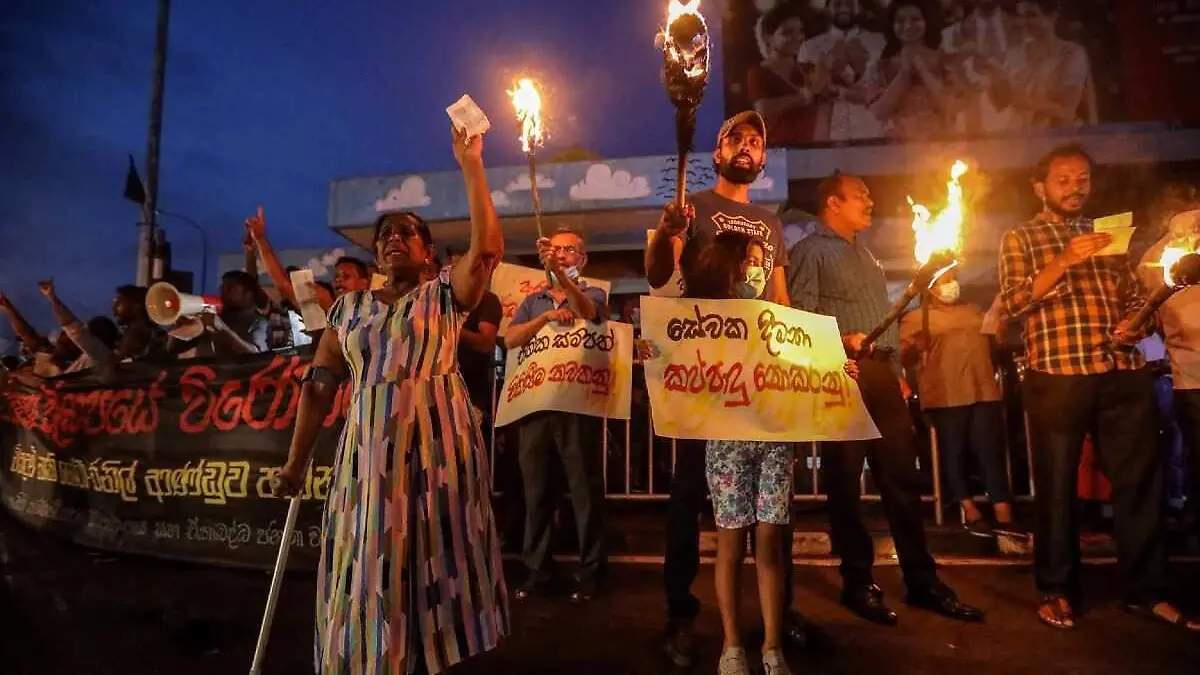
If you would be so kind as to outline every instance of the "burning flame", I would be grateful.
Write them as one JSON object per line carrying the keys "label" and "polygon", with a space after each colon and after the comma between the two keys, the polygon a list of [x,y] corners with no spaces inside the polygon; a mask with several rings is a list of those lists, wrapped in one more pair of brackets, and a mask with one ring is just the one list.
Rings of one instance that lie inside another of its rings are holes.
{"label": "burning flame", "polygon": [[520,138],[523,152],[529,153],[542,145],[544,132],[541,115],[542,105],[540,95],[534,82],[529,78],[522,78],[517,82],[516,87],[508,92],[512,100],[518,121],[521,125],[522,129]]}
{"label": "burning flame", "polygon": [[1180,260],[1186,255],[1193,252],[1186,248],[1175,246],[1165,248],[1160,258],[1159,264],[1163,267],[1164,280],[1167,286],[1175,287],[1175,283],[1172,277],[1171,271]]}
{"label": "burning flame", "polygon": [[962,228],[965,212],[962,188],[958,180],[968,171],[967,164],[957,159],[951,169],[951,177],[947,184],[947,206],[931,219],[931,213],[926,207],[908,198],[913,214],[912,225],[916,239],[914,255],[920,265],[926,264],[934,253],[940,251],[960,253],[962,245]]}
{"label": "burning flame", "polygon": [[[682,65],[684,76],[690,79],[703,79],[707,77],[709,65],[709,55],[707,25],[699,10],[700,0],[691,0],[685,4],[675,0],[669,0],[667,23],[660,36],[667,58]],[[681,18],[691,16],[699,21],[700,29],[686,44],[678,44],[671,34],[673,25]]]}

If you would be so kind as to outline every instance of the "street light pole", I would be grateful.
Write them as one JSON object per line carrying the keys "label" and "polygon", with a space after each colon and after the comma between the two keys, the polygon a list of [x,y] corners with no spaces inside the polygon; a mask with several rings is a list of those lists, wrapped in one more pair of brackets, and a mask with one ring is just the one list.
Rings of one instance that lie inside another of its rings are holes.
{"label": "street light pole", "polygon": [[206,285],[207,273],[209,264],[208,259],[209,252],[207,235],[205,230],[198,222],[187,216],[172,212],[159,210],[155,213],[160,216],[167,216],[176,218],[188,224],[192,227],[199,233],[201,242],[202,264],[200,272],[200,279],[199,288],[200,294],[206,293]]}
{"label": "street light pole", "polygon": [[137,273],[137,285],[145,287],[150,284],[152,272],[152,253],[157,209],[160,147],[161,143],[163,103],[170,6],[170,0],[159,0],[155,56],[148,132],[146,197],[143,206],[143,216],[139,234]]}

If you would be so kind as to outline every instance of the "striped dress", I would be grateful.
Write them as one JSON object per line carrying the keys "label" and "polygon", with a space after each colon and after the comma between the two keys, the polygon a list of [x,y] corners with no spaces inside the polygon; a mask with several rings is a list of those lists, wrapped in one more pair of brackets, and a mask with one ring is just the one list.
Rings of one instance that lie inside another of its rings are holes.
{"label": "striped dress", "polygon": [[456,348],[465,315],[454,304],[446,272],[438,279],[425,283],[391,305],[379,302],[371,291],[346,294],[329,310],[330,329],[336,330],[351,376],[349,410],[335,461],[333,479],[325,509],[316,606],[315,666],[319,675],[399,675],[440,672],[473,655],[492,649],[508,631],[509,614],[499,546],[490,505],[489,472],[480,427],[457,367]]}

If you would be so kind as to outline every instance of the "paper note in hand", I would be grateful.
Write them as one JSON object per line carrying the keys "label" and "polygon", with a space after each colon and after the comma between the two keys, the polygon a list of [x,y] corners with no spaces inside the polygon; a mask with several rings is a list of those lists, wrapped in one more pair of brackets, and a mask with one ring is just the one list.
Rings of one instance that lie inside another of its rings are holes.
{"label": "paper note in hand", "polygon": [[323,330],[327,324],[327,318],[319,303],[313,290],[314,282],[314,276],[311,269],[299,269],[290,273],[290,278],[306,331]]}
{"label": "paper note in hand", "polygon": [[1093,221],[1094,232],[1110,234],[1113,238],[1111,243],[1096,253],[1095,256],[1105,256],[1124,255],[1128,250],[1135,228],[1131,226],[1132,220],[1132,212],[1126,212],[1103,217]]}
{"label": "paper note in hand", "polygon": [[445,110],[458,131],[465,131],[469,137],[481,135],[490,129],[490,122],[486,115],[472,99],[469,95],[465,94],[456,102]]}
{"label": "paper note in hand", "polygon": [[1096,232],[1108,231],[1114,229],[1131,228],[1133,216],[1132,212],[1125,212],[1098,218],[1093,221],[1093,227]]}
{"label": "paper note in hand", "polygon": [[383,289],[387,281],[387,276],[376,272],[372,277],[370,286],[370,290],[374,291]]}

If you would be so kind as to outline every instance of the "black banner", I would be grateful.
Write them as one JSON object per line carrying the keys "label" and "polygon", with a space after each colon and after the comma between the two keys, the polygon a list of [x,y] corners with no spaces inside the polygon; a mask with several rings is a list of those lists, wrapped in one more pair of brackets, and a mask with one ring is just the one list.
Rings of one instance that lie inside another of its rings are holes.
{"label": "black banner", "polygon": [[[0,500],[13,515],[30,526],[62,535],[77,543],[102,549],[216,564],[272,568],[279,547],[289,502],[271,496],[270,481],[286,459],[300,392],[300,378],[309,364],[309,356],[275,355],[226,364],[200,362],[123,371],[116,382],[106,384],[88,376],[32,382],[10,376],[0,397]],[[309,473],[300,516],[292,541],[289,567],[315,569],[319,557],[321,514],[349,394],[344,384],[323,424]]]}

